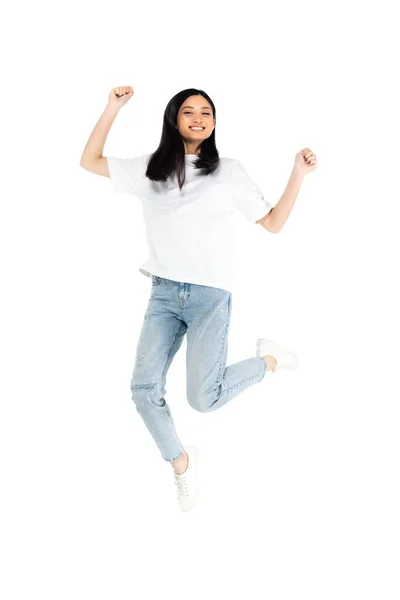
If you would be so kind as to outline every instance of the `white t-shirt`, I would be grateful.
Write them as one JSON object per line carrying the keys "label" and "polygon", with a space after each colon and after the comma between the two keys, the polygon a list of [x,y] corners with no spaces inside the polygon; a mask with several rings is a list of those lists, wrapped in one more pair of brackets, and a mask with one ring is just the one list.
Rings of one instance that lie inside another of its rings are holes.
{"label": "white t-shirt", "polygon": [[142,202],[149,256],[139,268],[140,272],[148,276],[155,275],[177,281],[221,288],[233,292],[237,285],[237,274],[235,269],[234,228],[232,217],[235,209],[241,211],[249,221],[254,223],[273,209],[237,159],[221,158],[217,172],[202,176],[203,170],[194,168],[195,154],[185,154],[186,178],[181,191],[175,174],[163,182],[151,181],[145,174],[150,153],[133,158],[107,157],[111,183],[114,192],[132,194]]}

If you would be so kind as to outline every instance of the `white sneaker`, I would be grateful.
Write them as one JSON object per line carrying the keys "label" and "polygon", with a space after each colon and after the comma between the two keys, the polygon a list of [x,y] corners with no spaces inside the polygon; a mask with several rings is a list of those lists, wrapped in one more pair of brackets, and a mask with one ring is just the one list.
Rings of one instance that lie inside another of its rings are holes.
{"label": "white sneaker", "polygon": [[271,340],[263,338],[258,338],[256,346],[256,354],[258,357],[262,357],[266,355],[270,355],[274,357],[277,363],[276,368],[272,371],[274,372],[278,369],[294,370],[298,368],[299,362],[297,355],[293,352],[282,347]]}
{"label": "white sneaker", "polygon": [[175,480],[178,503],[181,510],[187,512],[193,509],[197,502],[198,498],[197,471],[197,464],[199,452],[196,446],[188,446],[185,447],[188,457],[188,465],[186,471],[182,474],[179,475],[174,472],[174,476]]}

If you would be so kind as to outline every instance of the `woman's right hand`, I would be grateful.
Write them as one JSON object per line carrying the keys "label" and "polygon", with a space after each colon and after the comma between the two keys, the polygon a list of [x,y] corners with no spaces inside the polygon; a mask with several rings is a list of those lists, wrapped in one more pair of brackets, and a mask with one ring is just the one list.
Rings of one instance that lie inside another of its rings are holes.
{"label": "woman's right hand", "polygon": [[120,108],[127,103],[134,93],[133,88],[129,86],[121,86],[112,89],[109,95],[108,102],[108,106]]}

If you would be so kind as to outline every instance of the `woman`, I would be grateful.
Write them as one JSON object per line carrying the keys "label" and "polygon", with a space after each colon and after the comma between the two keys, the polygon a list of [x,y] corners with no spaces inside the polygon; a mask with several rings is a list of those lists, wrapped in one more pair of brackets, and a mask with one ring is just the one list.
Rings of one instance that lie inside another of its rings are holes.
{"label": "woman", "polygon": [[241,211],[249,221],[261,224],[267,231],[278,233],[290,214],[305,174],[316,168],[316,157],[307,147],[296,155],[293,170],[284,194],[274,208],[265,200],[238,160],[219,157],[215,142],[216,110],[211,98],[202,90],[189,88],[178,93],[170,100],[165,109],[161,142],[155,152],[130,159],[103,156],[104,145],[111,126],[121,107],[127,103],[134,93],[132,87],[124,86],[111,90],[106,108],[95,127],[85,147],[80,164],[84,169],[110,178],[114,191],[133,194],[142,201],[149,252],[149,259],[138,268],[152,280],[151,294],[141,330],[131,382],[132,400],[165,460],[173,466],[179,507],[187,512],[195,506],[198,495],[196,476],[197,447],[191,446],[183,447],[177,435],[171,413],[164,399],[166,375],[173,359],[187,333],[187,399],[192,407],[202,412],[218,409],[249,387],[261,381],[268,371],[297,368],[298,360],[295,354],[270,340],[257,339],[255,356],[226,367],[227,342],[235,280],[232,216],[234,209]]}

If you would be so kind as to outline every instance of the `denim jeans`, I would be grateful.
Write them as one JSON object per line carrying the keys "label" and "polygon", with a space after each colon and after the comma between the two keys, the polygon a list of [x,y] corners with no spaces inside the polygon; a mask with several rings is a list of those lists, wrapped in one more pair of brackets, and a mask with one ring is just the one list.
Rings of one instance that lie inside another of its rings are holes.
{"label": "denim jeans", "polygon": [[203,412],[219,409],[247,388],[259,382],[264,378],[267,368],[264,358],[255,356],[227,366],[228,333],[232,307],[232,293],[224,289],[172,280],[152,275],[151,293],[136,351],[135,364],[131,381],[132,398],[140,415],[166,461],[175,461],[185,452],[178,437],[170,410],[164,398],[167,372],[187,333],[186,376],[186,390],[187,400],[194,409]]}

